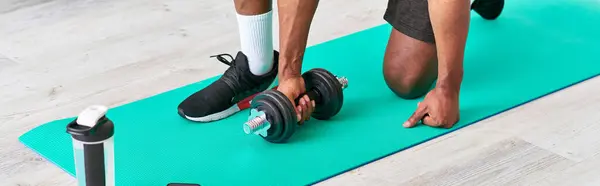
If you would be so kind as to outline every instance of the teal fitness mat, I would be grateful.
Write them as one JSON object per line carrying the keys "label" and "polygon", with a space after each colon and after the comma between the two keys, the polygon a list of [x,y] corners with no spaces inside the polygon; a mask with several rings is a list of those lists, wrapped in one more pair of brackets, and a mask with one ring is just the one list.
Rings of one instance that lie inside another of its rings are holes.
{"label": "teal fitness mat", "polygon": [[[382,74],[382,60],[387,39],[391,28],[387,25],[378,26],[308,48],[305,58],[304,71],[317,67],[325,68],[338,75],[346,76],[350,83],[345,92],[345,104],[339,115],[329,121],[312,120],[299,129],[288,144],[271,144],[257,136],[243,134],[242,123],[247,119],[248,109],[222,121],[206,124],[199,124],[183,120],[175,113],[178,103],[192,93],[206,86],[216,78],[209,79],[128,104],[110,109],[107,116],[115,122],[115,153],[116,181],[118,185],[165,185],[171,182],[188,182],[206,185],[303,185],[315,183],[429,140],[592,77],[600,74],[600,61],[596,52],[600,51],[600,4],[596,1],[572,0],[508,0],[503,15],[496,21],[486,21],[473,13],[465,60],[465,74],[461,97],[461,121],[452,129],[438,129],[422,126],[406,130],[401,125],[413,112],[418,100],[403,100],[395,97],[385,84]],[[74,174],[73,156],[70,137],[65,131],[66,124],[74,118],[68,118],[43,124],[20,137],[20,141],[72,175]]]}

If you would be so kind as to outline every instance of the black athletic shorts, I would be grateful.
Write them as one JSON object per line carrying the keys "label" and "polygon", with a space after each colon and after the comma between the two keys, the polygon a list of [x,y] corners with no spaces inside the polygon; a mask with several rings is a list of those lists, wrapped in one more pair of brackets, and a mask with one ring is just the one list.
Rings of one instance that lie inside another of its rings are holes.
{"label": "black athletic shorts", "polygon": [[429,16],[428,5],[427,0],[388,0],[388,5],[383,18],[397,30],[402,33],[406,35],[415,39],[430,43],[435,43],[434,35]]}

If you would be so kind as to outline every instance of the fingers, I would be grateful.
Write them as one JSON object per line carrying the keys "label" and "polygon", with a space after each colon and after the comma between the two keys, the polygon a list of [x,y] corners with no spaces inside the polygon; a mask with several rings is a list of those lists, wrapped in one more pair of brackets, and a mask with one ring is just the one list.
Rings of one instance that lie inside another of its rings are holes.
{"label": "fingers", "polygon": [[304,95],[306,96],[304,96],[298,100],[298,104],[295,108],[299,111],[298,112],[297,116],[299,124],[303,124],[304,121],[306,121],[310,120],[311,115],[314,110],[315,104],[315,102],[310,100],[308,96]]}
{"label": "fingers", "polygon": [[311,103],[310,105],[310,100],[308,96],[306,95],[304,96],[303,96],[301,100],[303,109],[303,117],[304,121],[306,121],[310,120],[310,115],[312,114],[314,107],[313,108]]}
{"label": "fingers", "polygon": [[434,120],[431,116],[427,115],[423,117],[422,122],[424,124],[430,126],[435,127],[439,125],[438,122]]}
{"label": "fingers", "polygon": [[437,120],[434,118],[428,115],[427,115],[423,118],[422,123],[424,124],[432,127],[445,128],[452,128],[456,121],[455,122],[445,121],[441,121]]}
{"label": "fingers", "polygon": [[305,109],[303,106],[302,101],[301,99],[300,99],[297,104],[296,107],[296,115],[297,121],[299,124],[303,124],[304,120],[303,117],[303,113]]}
{"label": "fingers", "polygon": [[301,124],[303,121],[301,115],[302,117],[302,108],[300,104],[299,103],[296,107],[296,114],[297,122]]}
{"label": "fingers", "polygon": [[299,100],[298,104],[301,109],[300,116],[300,120],[301,120],[299,124],[303,124],[306,119],[306,113],[308,110],[308,109],[305,102],[303,98],[299,99]]}
{"label": "fingers", "polygon": [[403,126],[408,128],[413,127],[427,114],[427,105],[418,103],[417,109],[416,110],[403,125]]}
{"label": "fingers", "polygon": [[311,116],[311,114],[314,112],[315,108],[315,104],[313,100],[312,102],[308,96],[304,96],[304,99],[308,109],[307,109],[308,111],[306,115],[307,116],[307,120],[310,120]]}

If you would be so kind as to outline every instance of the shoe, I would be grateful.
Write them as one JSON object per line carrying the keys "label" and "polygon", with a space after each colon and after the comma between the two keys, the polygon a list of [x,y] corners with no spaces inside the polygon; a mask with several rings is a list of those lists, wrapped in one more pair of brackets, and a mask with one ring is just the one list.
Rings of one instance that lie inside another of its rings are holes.
{"label": "shoe", "polygon": [[489,20],[493,20],[497,18],[501,13],[504,7],[504,4],[505,0],[475,0],[471,5],[471,9],[473,10],[485,19]]}
{"label": "shoe", "polygon": [[[209,122],[219,120],[230,116],[244,109],[249,107],[251,99],[257,94],[269,88],[276,78],[278,71],[278,59],[279,53],[274,50],[274,61],[272,70],[266,74],[259,76],[252,74],[249,67],[247,58],[241,51],[237,53],[235,60],[230,54],[222,54],[213,56],[223,63],[230,66],[223,74],[220,78],[205,88],[191,95],[179,104],[178,109],[178,114],[185,119],[198,122]],[[224,56],[228,56],[231,60],[224,59]]]}

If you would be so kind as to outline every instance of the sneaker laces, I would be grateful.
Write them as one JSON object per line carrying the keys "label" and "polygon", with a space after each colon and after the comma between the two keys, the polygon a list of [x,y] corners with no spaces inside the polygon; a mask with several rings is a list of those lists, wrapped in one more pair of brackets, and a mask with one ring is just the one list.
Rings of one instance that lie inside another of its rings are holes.
{"label": "sneaker laces", "polygon": [[[234,59],[230,54],[226,54],[226,53],[224,54],[219,54],[210,56],[211,58],[216,57],[218,61],[219,61],[229,66],[235,66],[234,64],[236,63],[233,63]],[[227,56],[232,59],[230,60],[228,60],[223,57],[223,56]]]}
{"label": "sneaker laces", "polygon": [[[235,58],[231,55],[226,53],[222,54],[219,54],[210,56],[212,59],[213,57],[215,58],[219,61],[231,67],[231,68],[227,70],[224,74],[224,76],[230,76],[231,79],[232,77],[235,81],[239,81],[240,79],[239,75],[237,74],[241,73],[239,67],[238,69],[235,62]],[[225,56],[229,57],[231,60],[226,59]],[[231,70],[236,71],[233,73],[228,71],[233,71]]]}
{"label": "sneaker laces", "polygon": [[[215,58],[219,61],[231,67],[231,68],[226,71],[225,74],[228,74],[228,76],[232,76],[236,81],[240,81],[240,79],[239,74],[242,73],[240,69],[236,66],[235,59],[232,55],[225,53],[221,54],[219,54],[210,56],[212,59],[213,57]],[[230,58],[232,60],[228,60],[223,56],[226,56]],[[228,72],[232,70],[236,72],[234,73]]]}
{"label": "sneaker laces", "polygon": [[[236,67],[235,59],[232,55],[225,53],[221,54],[218,54],[210,56],[211,58],[215,58],[219,61],[231,67],[231,68],[227,69],[223,75],[222,77],[225,78],[229,79],[229,81],[234,81],[229,83],[231,87],[235,90],[246,89],[250,87],[246,87],[248,83],[243,81],[241,77],[240,77],[242,73],[240,67],[239,69],[237,65]],[[230,57],[230,60],[226,59],[226,57]]]}
{"label": "sneaker laces", "polygon": [[[225,53],[221,54],[218,54],[210,56],[211,58],[215,58],[219,61],[231,67],[225,71],[221,78],[231,87],[236,94],[243,94],[239,97],[244,98],[251,95],[244,95],[248,92],[248,94],[252,94],[257,91],[262,90],[260,83],[250,77],[246,78],[243,77],[245,72],[241,67],[236,65],[236,59],[232,55]],[[229,60],[225,57],[229,57]]]}

